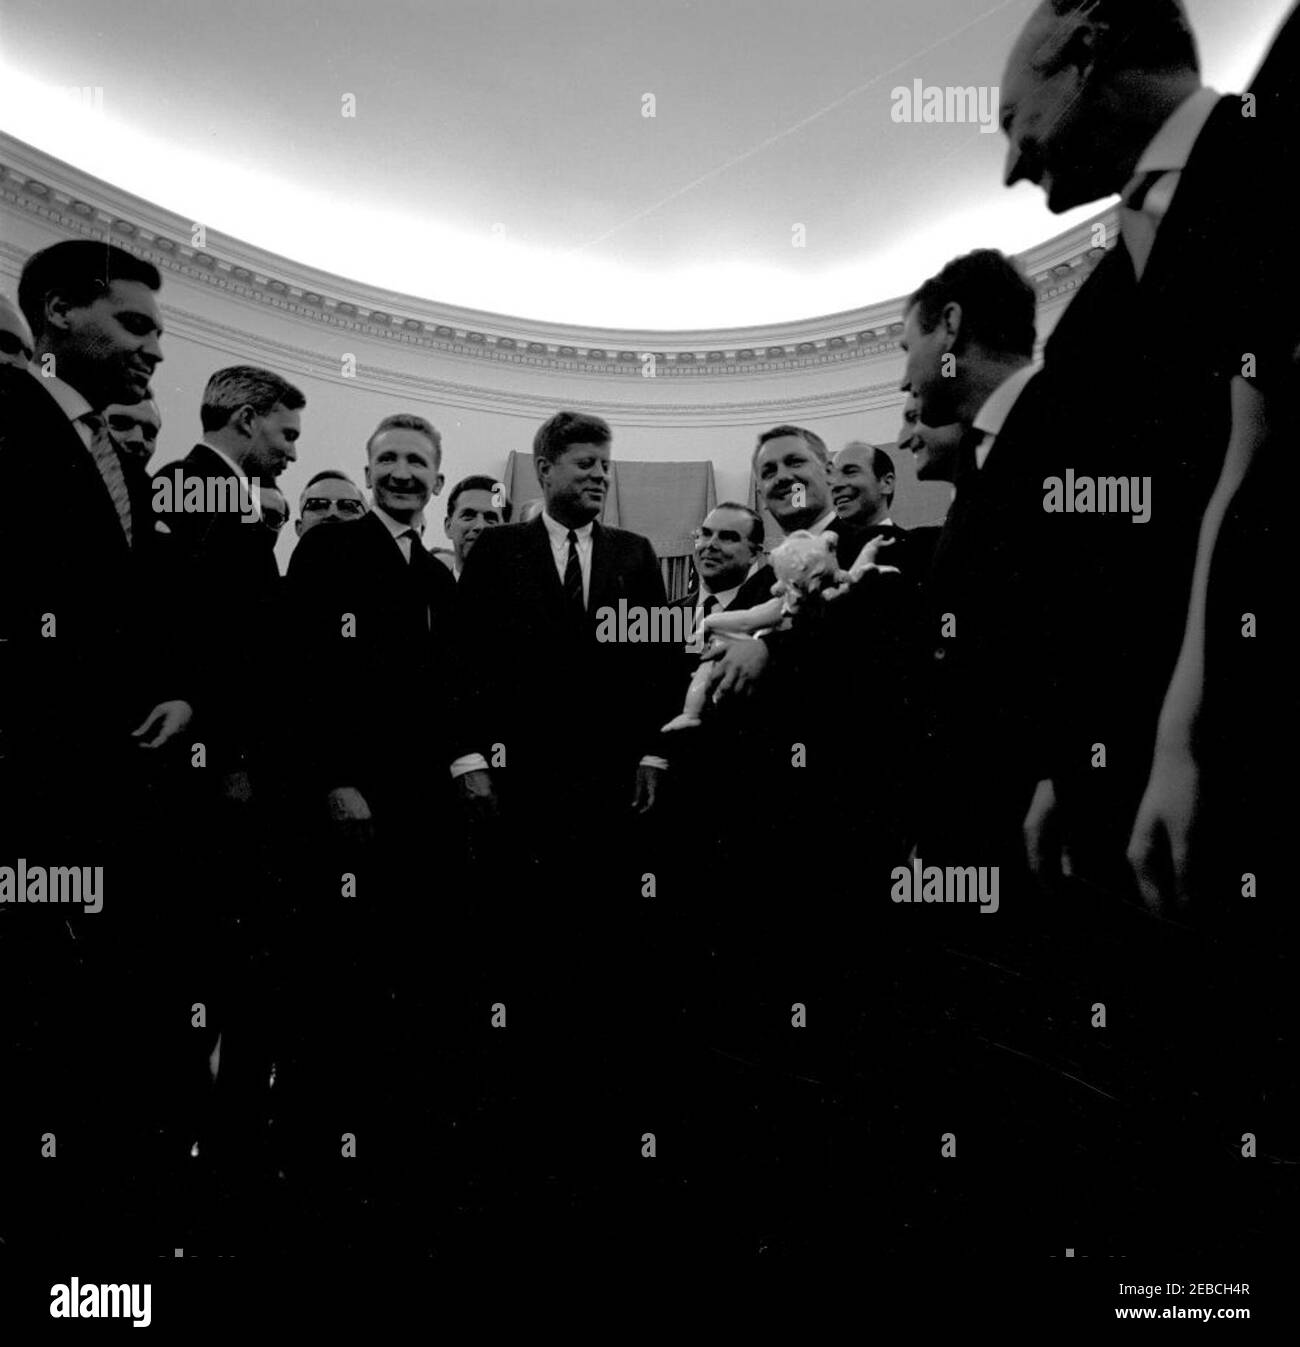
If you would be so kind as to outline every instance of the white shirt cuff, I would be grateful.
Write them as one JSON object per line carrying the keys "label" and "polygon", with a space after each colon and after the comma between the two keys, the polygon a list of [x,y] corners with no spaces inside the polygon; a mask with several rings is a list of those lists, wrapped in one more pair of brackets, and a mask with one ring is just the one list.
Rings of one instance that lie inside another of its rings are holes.
{"label": "white shirt cuff", "polygon": [[657,756],[649,755],[645,755],[640,761],[639,765],[651,767],[663,770],[667,770],[669,765],[666,759]]}

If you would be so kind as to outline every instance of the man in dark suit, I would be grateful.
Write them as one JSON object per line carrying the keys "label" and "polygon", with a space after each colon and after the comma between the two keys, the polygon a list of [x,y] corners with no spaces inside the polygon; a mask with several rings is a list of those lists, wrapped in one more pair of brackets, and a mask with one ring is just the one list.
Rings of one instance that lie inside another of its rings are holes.
{"label": "man in dark suit", "polygon": [[[197,697],[174,630],[180,604],[170,585],[164,537],[154,530],[147,476],[116,454],[102,413],[112,402],[136,402],[160,361],[159,273],[153,266],[111,245],[77,240],[33,254],[23,269],[18,298],[36,340],[33,368],[0,367],[0,494],[10,505],[0,537],[0,652],[6,686],[1,729],[0,806],[12,864],[21,856],[32,866],[103,866],[102,911],[21,904],[4,908],[3,1019],[22,1050],[4,1072],[13,1083],[3,1125],[18,1129],[3,1147],[21,1179],[42,1163],[27,1138],[53,1131],[59,1148],[58,1171],[41,1170],[45,1188],[32,1212],[13,1205],[3,1235],[14,1248],[35,1239],[41,1212],[67,1209],[51,1186],[61,1173],[77,1192],[87,1228],[108,1227],[121,1213],[97,1196],[109,1172],[140,1176],[138,1150],[153,1124],[158,1041],[177,1020],[154,997],[169,952],[154,940],[161,878],[170,857],[172,777],[184,769],[163,748],[179,749]],[[127,1043],[141,1070],[140,1089],[112,1110],[103,1108]],[[139,821],[150,819],[147,846]]]}
{"label": "man in dark suit", "polygon": [[[1279,235],[1288,212],[1268,118],[1247,116],[1242,99],[1202,87],[1195,38],[1181,4],[1041,4],[1015,44],[1002,83],[1003,126],[1009,141],[1006,184],[1024,179],[1040,184],[1054,213],[1120,193],[1120,238],[1074,298],[1045,347],[1044,368],[1059,406],[1056,440],[1071,439],[1064,461],[1081,478],[1123,477],[1149,483],[1150,520],[1137,526],[1123,514],[1077,513],[1055,517],[1072,564],[1060,598],[1072,617],[1060,633],[1059,666],[1067,673],[1051,777],[1029,822],[1032,848],[1046,874],[1058,868],[1063,843],[1075,871],[1119,894],[1133,890],[1124,852],[1152,760],[1159,712],[1181,642],[1200,524],[1223,460],[1231,418],[1230,384],[1255,346],[1247,309],[1259,310],[1284,247]],[[1235,201],[1251,200],[1251,228],[1243,233]]]}
{"label": "man in dark suit", "polygon": [[916,291],[907,302],[901,344],[907,355],[902,389],[915,397],[923,422],[967,426],[957,489],[924,583],[917,692],[924,710],[927,748],[921,774],[925,799],[917,837],[919,853],[925,863],[998,866],[1008,879],[1020,868],[1020,828],[1038,777],[1035,759],[1042,676],[1036,645],[1040,635],[1042,593],[1035,584],[1047,561],[1033,544],[1041,534],[1044,447],[1022,401],[1033,381],[1036,293],[1014,264],[999,253],[985,249],[956,259]]}
{"label": "man in dark suit", "polygon": [[264,516],[262,482],[273,483],[295,457],[305,399],[299,390],[272,370],[235,365],[214,372],[205,386],[199,410],[204,439],[183,458],[161,467],[153,478],[153,513],[158,525],[168,530],[190,621],[189,645],[202,676],[201,706],[192,734],[198,745],[193,775],[193,846],[208,859],[194,880],[201,897],[184,938],[190,949],[177,959],[193,997],[208,1009],[204,1036],[191,1031],[190,1042],[218,1055],[216,1114],[195,1112],[191,1125],[204,1129],[201,1152],[240,1168],[252,1163],[243,1147],[264,1098],[276,1050],[271,997],[265,979],[285,914],[281,885],[285,867],[276,853],[286,795],[281,747],[273,740],[264,689],[268,669],[279,670],[285,659],[281,581],[274,554],[276,533]]}
{"label": "man in dark suit", "polygon": [[255,689],[280,637],[280,577],[274,554],[275,533],[261,526],[260,480],[273,482],[296,457],[305,397],[275,372],[251,366],[233,366],[214,372],[205,387],[200,412],[204,438],[184,459],[167,464],[154,474],[154,514],[172,535],[196,614],[195,647],[202,652],[207,687],[206,710],[196,729],[207,749],[207,770],[226,801],[246,800],[252,787],[250,772],[260,751],[257,728],[267,723]]}
{"label": "man in dark suit", "polygon": [[[291,1097],[284,1165],[306,1200],[318,1166],[332,1163],[341,1130],[351,1130],[371,1158],[368,1175],[392,1165],[386,1178],[348,1184],[328,1210],[344,1225],[364,1218],[361,1197],[390,1221],[421,1164],[420,1132],[433,1126],[430,1109],[454,1107],[441,1052],[450,1051],[453,1021],[469,1014],[461,971],[472,963],[462,939],[461,909],[469,900],[460,865],[461,838],[446,766],[450,756],[449,680],[456,651],[452,622],[456,583],[420,540],[424,511],[443,486],[441,434],[424,416],[403,412],[383,418],[366,442],[365,483],[373,496],[368,511],[345,524],[307,528],[290,558],[286,585],[302,699],[293,733],[300,836],[306,840],[303,897],[293,916],[291,979],[296,1006],[286,1080]],[[341,723],[337,711],[342,689],[351,689],[379,709],[365,724]],[[441,1026],[435,1040],[423,1031],[430,1022]]]}
{"label": "man in dark suit", "polygon": [[[603,608],[667,608],[662,575],[647,540],[596,522],[607,492],[611,432],[600,418],[558,412],[537,431],[534,461],[547,503],[542,516],[527,525],[502,526],[481,534],[461,576],[458,598],[465,638],[458,732],[462,749],[452,768],[462,796],[476,807],[497,793],[536,856],[565,857],[590,820],[566,815],[557,802],[566,799],[586,816],[592,809],[610,823],[652,810],[666,765],[657,730],[666,721],[675,651],[668,643],[603,642],[596,639],[597,615]],[[579,730],[548,704],[563,689],[591,688],[599,700],[588,729]],[[548,819],[531,813],[549,799]],[[533,681],[544,670],[542,687]]]}
{"label": "man in dark suit", "polygon": [[903,550],[896,545],[903,533],[890,518],[890,509],[894,497],[895,475],[893,462],[883,450],[862,441],[851,441],[832,459],[829,480],[836,518],[831,526],[838,536],[837,557],[842,567],[848,569],[867,542],[876,537],[887,537],[895,544],[887,549],[890,564],[895,564],[893,553]]}
{"label": "man in dark suit", "polygon": [[[635,1109],[611,1130],[565,1118],[608,1070],[629,1088],[641,1064],[629,1049],[616,1069],[612,1055],[640,1032],[628,1016],[647,1015],[673,979],[640,980],[652,935],[637,918],[652,892],[667,915],[686,897],[659,888],[658,843],[652,832],[666,761],[658,730],[678,708],[680,653],[669,640],[643,642],[598,639],[611,613],[668,609],[660,567],[647,539],[597,522],[608,490],[611,430],[599,417],[563,410],[541,425],[534,439],[534,462],[546,505],[540,519],[488,529],[478,537],[456,588],[461,632],[458,700],[454,726],[460,749],[451,767],[478,831],[499,797],[504,843],[480,869],[479,892],[491,893],[496,949],[512,967],[498,975],[498,986],[518,988],[523,1033],[530,1034],[550,1015],[549,1048],[572,1044],[564,1071],[542,1070],[536,1089],[551,1102],[527,1126],[560,1128],[547,1145],[575,1149],[572,1165],[599,1173],[598,1146],[621,1146]],[[583,1000],[608,1007],[609,1014],[588,1014]]]}

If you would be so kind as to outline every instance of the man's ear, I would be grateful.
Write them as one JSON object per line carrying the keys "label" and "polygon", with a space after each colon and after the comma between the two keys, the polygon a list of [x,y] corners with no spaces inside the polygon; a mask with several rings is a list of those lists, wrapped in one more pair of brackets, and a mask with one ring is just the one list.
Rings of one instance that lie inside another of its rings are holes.
{"label": "man's ear", "polygon": [[367,488],[373,492],[374,486],[372,479],[371,467],[368,461],[364,469],[364,481]]}
{"label": "man's ear", "polygon": [[951,300],[944,308],[942,319],[946,333],[951,340],[951,344],[955,345],[960,337],[962,318],[962,309],[959,303]]}
{"label": "man's ear", "polygon": [[440,471],[436,477],[431,492],[431,496],[435,496],[439,495],[445,482],[445,477]]}

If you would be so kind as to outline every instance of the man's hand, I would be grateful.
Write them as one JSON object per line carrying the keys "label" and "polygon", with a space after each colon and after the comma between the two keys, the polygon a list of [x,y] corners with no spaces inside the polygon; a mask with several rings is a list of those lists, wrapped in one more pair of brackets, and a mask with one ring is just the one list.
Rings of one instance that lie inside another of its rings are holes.
{"label": "man's hand", "polygon": [[1064,847],[1062,833],[1062,814],[1056,799],[1053,782],[1048,778],[1038,782],[1022,828],[1028,864],[1031,871],[1041,883],[1048,884],[1062,875],[1071,873],[1068,854]]}
{"label": "man's hand", "polygon": [[[162,747],[187,727],[194,715],[190,703],[180,700],[161,702],[154,707],[141,725],[132,732],[132,737],[141,741],[139,747],[150,750]],[[152,733],[153,738],[145,738]]]}
{"label": "man's hand", "polygon": [[634,795],[632,806],[637,815],[646,815],[655,807],[664,774],[663,768],[639,763],[637,768]]}
{"label": "man's hand", "polygon": [[1200,770],[1189,746],[1182,744],[1157,747],[1149,780],[1139,808],[1126,855],[1134,873],[1145,904],[1153,913],[1167,913],[1172,905],[1185,906],[1188,901],[1189,855],[1199,792]]}
{"label": "man's hand", "polygon": [[752,692],[768,661],[770,653],[764,641],[756,638],[736,638],[723,643],[720,649],[705,653],[704,660],[716,660],[722,673],[713,690],[712,700],[715,704],[728,695],[746,696]]}
{"label": "man's hand", "polygon": [[464,773],[455,779],[455,786],[472,822],[482,823],[496,820],[499,815],[499,803],[489,771],[481,769]]}
{"label": "man's hand", "polygon": [[373,839],[374,826],[369,806],[361,793],[354,787],[342,787],[329,791],[328,806],[331,821],[344,837],[353,842],[367,842]]}

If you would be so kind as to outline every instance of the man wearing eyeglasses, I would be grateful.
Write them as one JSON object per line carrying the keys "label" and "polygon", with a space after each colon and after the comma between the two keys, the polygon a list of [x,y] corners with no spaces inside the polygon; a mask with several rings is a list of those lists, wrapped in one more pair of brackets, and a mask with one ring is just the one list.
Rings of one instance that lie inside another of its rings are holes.
{"label": "man wearing eyeglasses", "polygon": [[346,474],[336,469],[324,469],[311,478],[304,489],[299,506],[300,518],[294,523],[298,538],[320,523],[343,523],[358,520],[366,513],[368,507],[363,494]]}

